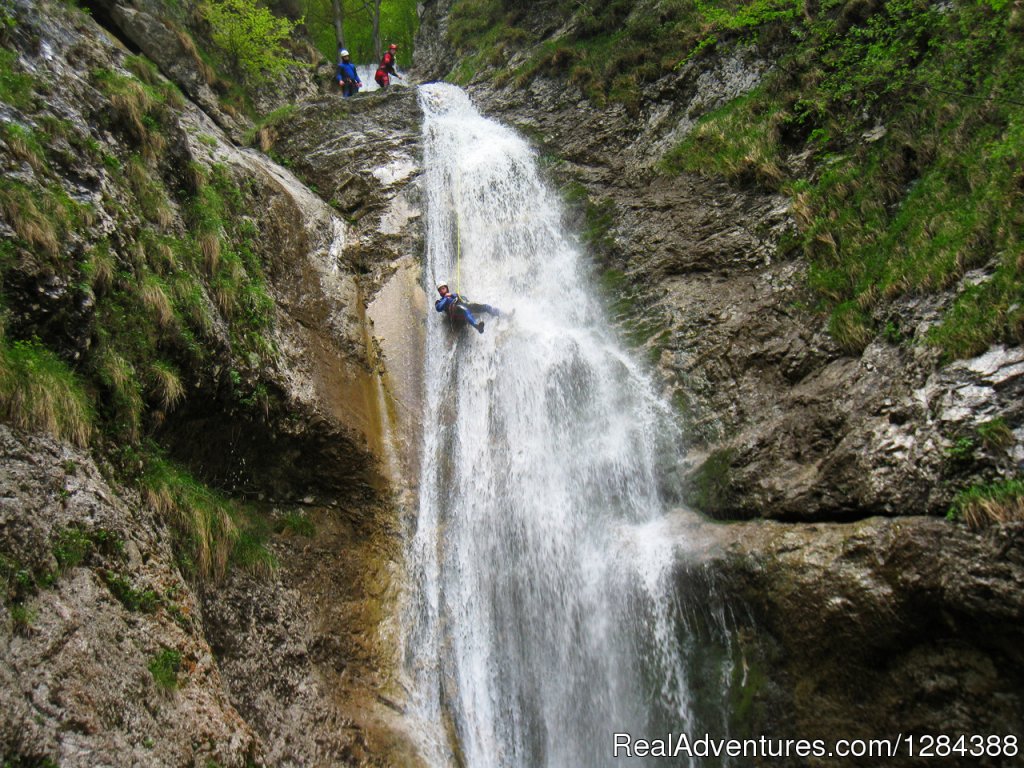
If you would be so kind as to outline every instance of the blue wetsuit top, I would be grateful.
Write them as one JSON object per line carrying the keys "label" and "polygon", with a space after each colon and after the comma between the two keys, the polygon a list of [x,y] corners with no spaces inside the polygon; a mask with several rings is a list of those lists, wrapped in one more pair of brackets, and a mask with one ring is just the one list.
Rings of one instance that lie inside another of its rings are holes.
{"label": "blue wetsuit top", "polygon": [[435,301],[435,307],[436,311],[441,312],[448,310],[453,305],[458,302],[459,298],[457,294],[449,293],[449,294]]}
{"label": "blue wetsuit top", "polygon": [[343,61],[338,63],[337,68],[338,71],[336,79],[340,81],[349,80],[356,82],[360,82],[360,81],[357,71],[356,65],[350,62],[345,62]]}

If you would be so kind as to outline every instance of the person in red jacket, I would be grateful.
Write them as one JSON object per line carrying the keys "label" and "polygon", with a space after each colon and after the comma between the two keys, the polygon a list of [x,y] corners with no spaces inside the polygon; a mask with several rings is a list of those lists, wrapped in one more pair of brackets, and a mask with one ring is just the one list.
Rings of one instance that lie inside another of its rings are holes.
{"label": "person in red jacket", "polygon": [[390,76],[392,75],[401,79],[401,76],[395,71],[397,48],[399,47],[395,44],[391,44],[382,59],[379,67],[375,74],[375,80],[382,89],[386,89],[390,84]]}

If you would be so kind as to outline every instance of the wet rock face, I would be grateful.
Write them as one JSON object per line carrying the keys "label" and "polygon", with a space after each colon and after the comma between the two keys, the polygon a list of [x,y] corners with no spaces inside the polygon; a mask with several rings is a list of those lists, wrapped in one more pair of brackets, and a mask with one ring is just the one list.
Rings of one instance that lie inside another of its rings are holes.
{"label": "wet rock face", "polygon": [[277,132],[271,151],[286,159],[289,167],[346,219],[351,231],[341,255],[347,266],[362,277],[368,295],[373,295],[393,269],[397,257],[419,254],[421,241],[418,179],[422,154],[420,132],[421,115],[414,89],[397,87],[385,92],[375,92],[344,99],[334,91],[298,109]]}
{"label": "wet rock face", "polygon": [[[213,653],[204,636],[204,619],[198,598],[177,570],[165,526],[133,496],[109,485],[89,455],[49,439],[21,436],[0,424],[0,553],[5,593],[0,604],[0,690],[0,753],[14,764],[40,764],[47,758],[62,766],[125,765],[190,765],[213,761],[225,766],[241,766],[262,760],[264,745],[231,704]],[[152,671],[163,659],[166,670],[159,679]],[[13,592],[20,593],[17,602],[8,602]]]}
{"label": "wet rock face", "polygon": [[[419,209],[420,111],[411,88],[344,99],[334,91],[297,107],[287,121],[265,138],[268,150],[288,167],[274,167],[270,187],[280,187],[284,194],[270,194],[264,215],[273,219],[271,282],[280,317],[279,343],[285,363],[280,373],[292,401],[292,411],[270,421],[260,435],[267,441],[237,448],[270,499],[300,502],[311,532],[276,536],[271,545],[281,567],[270,581],[232,572],[224,585],[203,592],[209,636],[233,702],[266,743],[268,765],[361,764],[418,765],[398,712],[405,695],[393,679],[400,662],[393,640],[401,546],[392,493],[413,484],[422,385],[419,335],[425,302],[418,282],[423,237]],[[276,506],[268,513],[277,520],[296,511]],[[296,402],[311,419],[294,421]],[[279,489],[265,483],[268,478],[281,478]],[[244,153],[246,163],[258,163],[254,153]]]}
{"label": "wet rock face", "polygon": [[397,661],[367,628],[376,626],[397,596],[389,573],[396,568],[402,545],[394,531],[367,521],[362,510],[306,509],[311,531],[278,537],[272,547],[282,566],[271,581],[235,572],[222,585],[203,594],[209,629],[208,636],[229,692],[239,711],[265,740],[268,765],[347,765],[380,764],[411,766],[419,764],[409,744],[396,735],[403,731],[397,703],[403,696],[391,680]]}
{"label": "wet rock face", "polygon": [[[239,384],[223,378],[208,384],[203,395],[191,399],[169,416],[159,433],[174,453],[216,484],[273,500],[357,503],[371,499],[384,488],[374,441],[379,433],[372,345],[368,345],[364,323],[363,292],[354,270],[343,261],[349,235],[339,215],[291,173],[255,151],[218,146],[213,157],[255,192],[250,214],[258,226],[269,291],[276,306],[274,341],[279,355],[257,374],[270,386],[266,405],[241,409],[233,392]],[[189,150],[201,157],[209,151],[196,142]],[[256,386],[256,380],[241,385]]]}
{"label": "wet rock face", "polygon": [[424,238],[419,180],[422,159],[421,116],[415,89],[397,87],[385,92],[373,92],[342,100],[336,89],[296,110],[286,125],[274,130],[271,150],[320,195],[345,221],[344,247],[339,250],[338,259],[357,279],[367,361],[376,378],[373,394],[381,409],[377,437],[391,445],[390,477],[400,487],[412,487],[419,477],[418,460],[422,422],[423,365],[421,360],[429,303],[421,285]]}
{"label": "wet rock face", "polygon": [[[689,531],[678,560],[678,576],[684,590],[692,591],[694,583],[711,583],[714,587],[698,599],[725,602],[739,621],[751,673],[751,731],[821,739],[891,737],[897,733],[1019,733],[1024,721],[1022,619],[1024,604],[1024,529],[1017,525],[979,534],[929,518],[869,519],[850,525],[758,522],[712,526],[687,516]],[[905,753],[885,765],[916,765]],[[977,759],[952,757],[951,765],[975,765]],[[1013,765],[995,759],[991,765]]]}

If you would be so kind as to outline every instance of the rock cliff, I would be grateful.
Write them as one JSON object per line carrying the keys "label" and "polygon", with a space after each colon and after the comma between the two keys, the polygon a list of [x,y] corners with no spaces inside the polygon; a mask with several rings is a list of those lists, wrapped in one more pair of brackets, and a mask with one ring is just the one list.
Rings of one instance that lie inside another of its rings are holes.
{"label": "rock cliff", "polygon": [[[216,765],[415,764],[396,710],[394,606],[401,569],[399,540],[412,454],[396,438],[417,434],[419,366],[409,350],[421,328],[409,309],[418,289],[418,112],[412,92],[341,107],[335,93],[320,99],[306,69],[291,72],[289,89],[256,97],[268,109],[295,98],[310,104],[284,110],[302,131],[348,124],[331,146],[293,130],[294,153],[276,143],[273,123],[255,127],[225,99],[225,85],[204,68],[184,4],[101,2],[86,11],[64,3],[5,4],[2,116],[2,294],[0,540],[2,710],[0,754],[5,765]],[[241,145],[248,134],[264,151]]]}
{"label": "rock cliff", "polygon": [[[724,611],[730,616],[733,647],[744,681],[733,688],[732,732],[739,736],[766,735],[823,740],[895,738],[896,734],[1012,734],[1018,732],[1024,713],[1021,691],[1020,622],[1024,576],[1019,523],[978,535],[929,517],[871,518],[844,525],[825,523],[791,524],[769,521],[711,524],[693,512],[679,510],[668,517],[678,541],[676,578],[680,595],[706,612]],[[904,749],[885,765],[916,765]],[[835,760],[794,760],[793,765],[835,765]],[[977,758],[952,756],[949,764],[968,765]],[[842,765],[876,765],[879,761],[865,757]],[[992,765],[1013,765],[1014,758],[989,758]]]}

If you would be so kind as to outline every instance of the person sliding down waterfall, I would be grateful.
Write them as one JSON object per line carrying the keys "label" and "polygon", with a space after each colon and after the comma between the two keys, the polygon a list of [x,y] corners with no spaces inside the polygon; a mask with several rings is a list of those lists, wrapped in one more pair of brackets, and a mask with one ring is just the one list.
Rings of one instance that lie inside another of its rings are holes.
{"label": "person sliding down waterfall", "polygon": [[501,314],[498,309],[489,305],[466,302],[461,296],[450,292],[447,284],[442,282],[436,287],[441,297],[435,301],[435,309],[439,312],[446,312],[451,320],[461,316],[480,333],[484,332],[484,322],[476,319],[473,312],[485,313],[497,317]]}

